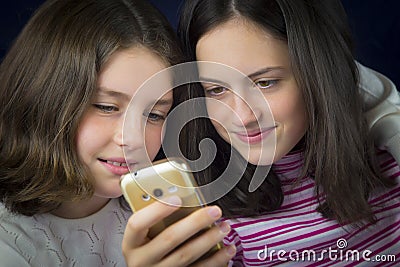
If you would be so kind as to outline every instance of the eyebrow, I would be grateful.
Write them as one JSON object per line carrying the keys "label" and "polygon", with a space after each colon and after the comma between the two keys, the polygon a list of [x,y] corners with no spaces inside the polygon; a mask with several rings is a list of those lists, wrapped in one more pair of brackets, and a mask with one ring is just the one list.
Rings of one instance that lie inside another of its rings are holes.
{"label": "eyebrow", "polygon": [[229,88],[230,86],[229,84],[222,81],[216,79],[203,77],[199,77],[199,81],[202,83],[210,83],[215,84]]}
{"label": "eyebrow", "polygon": [[121,92],[115,91],[111,89],[103,87],[99,87],[98,89],[98,93],[101,94],[103,94],[112,97],[116,98],[120,98],[125,99],[129,101],[130,99],[131,98],[127,95]]}
{"label": "eyebrow", "polygon": [[173,99],[169,98],[167,99],[160,99],[153,105],[157,106],[160,105],[164,106],[168,106],[173,104]]}
{"label": "eyebrow", "polygon": [[[259,70],[248,75],[247,74],[247,78],[254,79],[254,77],[274,71],[280,71],[284,70],[284,67],[267,67]],[[205,83],[211,83],[216,84],[229,88],[230,86],[229,84],[220,80],[215,79],[211,78],[203,77],[200,76],[199,78],[200,82]]]}
{"label": "eyebrow", "polygon": [[285,69],[282,67],[265,67],[267,68],[263,68],[255,72],[248,75],[247,78],[248,76],[251,80],[252,79],[257,76],[270,72],[275,71],[281,71]]}
{"label": "eyebrow", "polygon": [[[131,97],[125,94],[108,88],[102,87],[100,87],[98,91],[98,93],[107,95],[113,97],[118,98],[122,98],[128,101],[132,100],[131,99]],[[171,98],[167,98],[169,99],[160,99],[155,102],[154,106],[169,106],[173,104],[173,99]]]}

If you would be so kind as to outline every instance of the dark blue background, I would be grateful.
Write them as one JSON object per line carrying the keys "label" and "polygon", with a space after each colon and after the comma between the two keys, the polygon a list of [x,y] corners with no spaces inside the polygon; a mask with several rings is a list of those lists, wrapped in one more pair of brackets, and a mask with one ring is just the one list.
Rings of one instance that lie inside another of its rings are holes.
{"label": "dark blue background", "polygon": [[[400,83],[400,68],[399,64],[400,56],[400,22],[398,12],[399,0],[342,0],[349,17],[350,24],[352,29],[356,47],[356,57],[362,63],[379,71],[392,79],[399,89]],[[14,0],[1,3],[0,12],[0,59],[3,57],[13,40],[34,11],[44,0]],[[176,29],[178,15],[178,8],[183,0],[149,0],[155,5],[166,15]]]}

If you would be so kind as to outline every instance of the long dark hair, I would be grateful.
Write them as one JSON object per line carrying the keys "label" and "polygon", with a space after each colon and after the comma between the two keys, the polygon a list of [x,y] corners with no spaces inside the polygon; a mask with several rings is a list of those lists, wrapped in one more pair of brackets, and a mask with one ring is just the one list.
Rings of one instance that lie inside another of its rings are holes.
{"label": "long dark hair", "polygon": [[[316,183],[315,189],[320,203],[318,210],[326,217],[336,219],[339,223],[356,222],[363,220],[373,221],[374,217],[368,202],[368,196],[372,189],[380,185],[391,186],[391,182],[381,176],[376,162],[374,145],[368,135],[367,125],[362,113],[363,105],[357,86],[358,82],[358,73],[352,53],[351,37],[346,20],[346,15],[339,0],[301,0],[297,1],[289,0],[187,0],[181,11],[178,33],[188,60],[195,60],[196,44],[202,36],[219,25],[232,19],[241,19],[255,24],[276,38],[287,42],[292,69],[298,86],[302,91],[309,120],[309,127],[302,141],[304,148],[304,164],[302,176],[312,172]],[[223,207],[226,216],[238,216],[255,215],[278,208],[283,198],[278,179],[274,173],[269,172],[266,183],[253,193],[247,192],[246,181],[250,179],[244,174],[244,180],[232,192],[216,202]],[[202,90],[190,90],[187,98],[203,96]],[[223,151],[227,150],[224,143],[214,136],[217,145]],[[209,182],[215,179],[215,172],[210,171],[204,182]],[[203,122],[203,129],[212,128],[211,122]]]}
{"label": "long dark hair", "polygon": [[173,29],[163,15],[145,0],[50,0],[43,4],[25,26],[1,64],[0,69],[0,199],[11,211],[29,215],[50,211],[64,201],[89,198],[93,193],[93,180],[78,157],[75,145],[77,129],[83,115],[89,106],[96,91],[99,72],[112,53],[135,46],[142,46],[157,54],[169,65],[179,63],[183,58]]}

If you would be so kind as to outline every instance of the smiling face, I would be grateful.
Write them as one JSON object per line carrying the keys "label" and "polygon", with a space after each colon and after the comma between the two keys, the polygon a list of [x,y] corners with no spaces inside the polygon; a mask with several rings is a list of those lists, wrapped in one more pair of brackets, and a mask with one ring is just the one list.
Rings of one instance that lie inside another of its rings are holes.
{"label": "smiling face", "polygon": [[[218,85],[207,81],[211,73],[205,68],[199,67],[199,76],[206,81],[202,83],[207,99],[207,110],[216,129],[223,139],[233,145],[251,164],[266,165],[271,164],[269,157],[261,156],[266,150],[271,151],[272,147],[266,148],[263,143],[276,136],[276,148],[273,162],[277,161],[290,151],[304,135],[308,124],[305,105],[301,92],[297,85],[291,69],[287,44],[283,41],[275,39],[266,32],[252,24],[242,20],[232,20],[218,26],[203,36],[198,42],[196,48],[196,58],[200,61],[211,61],[224,64],[240,71],[255,83],[245,88],[235,88],[236,82],[229,78],[221,81]],[[258,95],[265,99],[264,105],[252,104]],[[228,113],[225,107],[229,107],[232,111]],[[260,91],[255,92],[254,87]],[[216,81],[212,78],[208,80]],[[225,84],[222,88],[220,84]]]}
{"label": "smiling face", "polygon": [[[157,93],[148,91],[140,94],[140,100],[131,103],[131,98],[138,93],[138,88],[151,76],[167,67],[165,63],[159,57],[143,47],[136,47],[126,50],[118,51],[113,54],[100,72],[97,92],[91,106],[87,111],[80,124],[76,141],[78,154],[81,159],[95,179],[95,197],[102,198],[115,198],[121,195],[119,183],[121,176],[129,171],[128,166],[133,168],[153,160],[161,146],[162,138],[162,130],[164,119],[171,107],[173,99],[171,91],[162,96]],[[124,120],[126,112],[132,105],[136,105],[131,117],[135,117],[135,124],[130,127],[129,136],[123,139]],[[171,82],[167,76],[162,82],[166,89]],[[126,162],[123,151],[129,151],[130,162]]]}

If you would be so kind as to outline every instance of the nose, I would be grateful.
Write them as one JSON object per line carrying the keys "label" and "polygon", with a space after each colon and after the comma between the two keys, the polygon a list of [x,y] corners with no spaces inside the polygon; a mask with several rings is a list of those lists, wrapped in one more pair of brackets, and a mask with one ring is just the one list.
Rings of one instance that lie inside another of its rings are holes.
{"label": "nose", "polygon": [[247,127],[253,124],[257,124],[260,118],[261,114],[260,110],[256,106],[252,106],[250,102],[246,101],[247,100],[237,95],[235,95],[231,107],[235,113],[233,117],[232,122],[235,126],[240,127]]}
{"label": "nose", "polygon": [[[114,128],[113,142],[117,144],[119,146],[124,146],[123,135],[123,126],[122,119],[120,119],[114,124],[113,128]],[[106,128],[105,130],[107,130]]]}
{"label": "nose", "polygon": [[123,118],[118,121],[118,125],[116,125],[115,130],[114,137],[114,141],[117,145],[129,150],[135,150],[143,147],[144,143],[142,121],[138,118],[134,118],[131,116],[126,116],[125,119]]}

